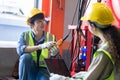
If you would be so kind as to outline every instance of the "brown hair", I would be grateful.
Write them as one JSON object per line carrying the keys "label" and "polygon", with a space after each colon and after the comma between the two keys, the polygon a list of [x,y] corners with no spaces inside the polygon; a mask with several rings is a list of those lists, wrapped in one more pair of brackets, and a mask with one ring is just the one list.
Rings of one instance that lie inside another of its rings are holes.
{"label": "brown hair", "polygon": [[116,69],[119,69],[120,65],[120,29],[117,28],[117,27],[109,25],[107,28],[103,28],[101,29],[100,27],[100,29],[103,33],[103,35],[108,42],[109,44],[109,52],[111,55],[115,63]]}

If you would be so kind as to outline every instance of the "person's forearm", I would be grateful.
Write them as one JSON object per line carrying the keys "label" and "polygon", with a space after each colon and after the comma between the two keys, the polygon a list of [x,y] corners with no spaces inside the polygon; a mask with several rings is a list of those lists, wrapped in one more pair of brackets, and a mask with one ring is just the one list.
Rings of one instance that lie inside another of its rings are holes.
{"label": "person's forearm", "polygon": [[24,50],[24,52],[32,52],[38,50],[40,48],[37,46],[27,46]]}

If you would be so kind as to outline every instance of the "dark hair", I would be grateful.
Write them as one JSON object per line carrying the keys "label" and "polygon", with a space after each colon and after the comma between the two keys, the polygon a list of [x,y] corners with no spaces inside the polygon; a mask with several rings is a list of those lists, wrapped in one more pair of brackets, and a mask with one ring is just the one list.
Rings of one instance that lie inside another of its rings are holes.
{"label": "dark hair", "polygon": [[102,31],[103,35],[107,41],[108,41],[110,46],[109,45],[110,49],[110,53],[115,60],[117,56],[115,55],[119,55],[120,57],[120,35],[119,37],[120,33],[120,29],[117,28],[117,27],[110,25],[101,25],[96,22],[93,22],[89,21],[90,25],[92,24],[96,27],[98,28]]}
{"label": "dark hair", "polygon": [[38,14],[29,19],[29,22],[32,24],[34,24],[34,21],[38,19],[44,20],[42,19],[44,19],[44,15],[45,14],[41,13],[39,14]]}
{"label": "dark hair", "polygon": [[120,66],[120,61],[119,63],[120,57],[120,33],[118,28],[114,26],[108,26],[108,27],[104,29],[99,29],[102,31],[103,35],[108,42],[109,44],[109,52],[111,55],[115,63],[116,67],[117,70]]}
{"label": "dark hair", "polygon": [[120,61],[119,63],[120,59],[120,29],[114,26],[110,25],[103,25],[103,28],[102,25],[98,24],[97,22],[93,22],[89,21],[90,25],[92,24],[96,26],[95,27],[99,28],[103,34],[103,35],[106,40],[107,42],[108,40],[109,46],[109,50],[108,51],[111,55],[115,63],[115,64],[117,71],[119,71],[120,73],[119,67],[120,69]]}

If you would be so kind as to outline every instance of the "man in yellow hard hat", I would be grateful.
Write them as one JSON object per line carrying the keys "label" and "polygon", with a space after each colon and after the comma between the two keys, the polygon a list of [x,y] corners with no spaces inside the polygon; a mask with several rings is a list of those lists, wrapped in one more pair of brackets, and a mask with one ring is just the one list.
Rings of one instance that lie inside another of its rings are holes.
{"label": "man in yellow hard hat", "polygon": [[54,35],[49,33],[44,30],[44,26],[46,26],[46,22],[44,17],[44,13],[38,9],[37,8],[33,8],[30,13],[30,14],[27,19],[26,21],[27,25],[29,25],[31,29],[30,31],[23,32],[20,36],[18,40],[18,43],[17,52],[20,56],[19,63],[19,80],[49,80],[49,76],[50,76],[48,72],[45,63],[44,65],[44,60],[45,58],[49,58],[51,55],[49,53],[49,49],[50,51],[50,52],[54,54],[56,52],[58,52],[58,47],[53,45],[55,44],[55,37]]}
{"label": "man in yellow hard hat", "polygon": [[[82,72],[82,71],[72,76],[72,78],[63,76],[61,75],[52,73],[50,79],[51,80],[120,80],[120,48],[120,33],[118,29],[114,26],[112,25],[114,21],[114,17],[110,8],[106,5],[102,3],[97,2],[97,3],[92,4],[92,7],[90,7],[90,10],[92,10],[83,17],[80,19],[86,21],[88,24],[88,28],[91,33],[96,36],[101,40],[101,45],[100,43],[99,48],[94,54],[93,59],[87,71]],[[115,77],[116,76],[118,77]]]}

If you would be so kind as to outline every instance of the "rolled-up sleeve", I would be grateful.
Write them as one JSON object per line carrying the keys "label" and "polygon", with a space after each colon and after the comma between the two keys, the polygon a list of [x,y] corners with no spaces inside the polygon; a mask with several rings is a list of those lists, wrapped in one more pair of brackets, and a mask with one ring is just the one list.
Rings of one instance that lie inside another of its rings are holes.
{"label": "rolled-up sleeve", "polygon": [[20,55],[24,54],[24,50],[26,46],[26,43],[24,39],[24,32],[20,34],[17,45],[17,53]]}

